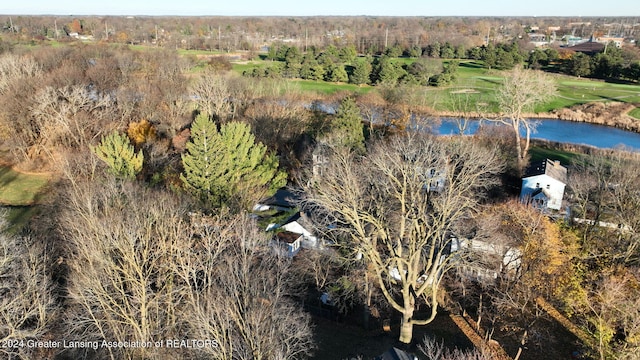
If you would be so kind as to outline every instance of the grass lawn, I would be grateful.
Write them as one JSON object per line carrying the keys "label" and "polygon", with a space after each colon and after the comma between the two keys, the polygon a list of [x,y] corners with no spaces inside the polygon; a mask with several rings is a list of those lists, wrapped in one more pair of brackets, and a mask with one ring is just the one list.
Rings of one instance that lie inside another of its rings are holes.
{"label": "grass lawn", "polygon": [[352,84],[340,83],[333,83],[321,81],[299,80],[290,80],[299,86],[301,90],[306,91],[319,93],[326,94],[332,94],[343,91],[348,92],[361,93],[366,93],[372,90],[374,88],[370,86],[360,86]]}
{"label": "grass lawn", "polygon": [[48,175],[26,174],[14,171],[10,167],[0,166],[0,204],[14,206],[21,206],[34,204],[38,197],[49,181]]}
{"label": "grass lawn", "polygon": [[629,112],[629,116],[633,117],[640,120],[640,108],[636,107],[636,108]]}
{"label": "grass lawn", "polygon": [[[504,71],[485,69],[481,61],[471,60],[455,60],[460,62],[455,82],[449,86],[440,88],[429,87],[428,97],[425,102],[436,110],[445,111],[456,111],[459,106],[461,96],[469,97],[471,104],[481,104],[478,108],[474,105],[472,110],[480,110],[488,112],[498,112],[495,96],[495,90],[501,85]],[[534,112],[549,112],[554,110],[594,101],[607,101],[640,102],[640,85],[612,83],[597,80],[578,78],[565,75],[551,74],[556,80],[558,96],[548,103],[537,107]],[[360,87],[350,84],[337,84],[320,81],[309,81],[294,79],[292,81],[298,84],[303,91],[315,92],[323,94],[333,94],[340,91],[364,93],[376,88],[369,86]],[[270,61],[255,60],[247,63],[233,63],[233,70],[238,73],[258,67],[270,66]],[[406,65],[416,62],[417,58],[395,58],[393,62]],[[445,64],[453,60],[429,59],[430,62]],[[640,119],[640,110],[631,114]],[[199,52],[189,52],[181,51],[180,54],[193,54]],[[212,52],[203,52],[209,54]]]}
{"label": "grass lawn", "polygon": [[[6,208],[6,214],[7,228],[5,230],[10,234],[15,234],[19,232],[38,211],[38,206],[13,206]],[[2,214],[3,217],[5,214]]]}
{"label": "grass lawn", "polygon": [[559,160],[563,165],[567,165],[572,163],[574,159],[581,154],[551,148],[541,145],[532,145],[529,151],[529,154],[532,162],[540,161],[546,159]]}

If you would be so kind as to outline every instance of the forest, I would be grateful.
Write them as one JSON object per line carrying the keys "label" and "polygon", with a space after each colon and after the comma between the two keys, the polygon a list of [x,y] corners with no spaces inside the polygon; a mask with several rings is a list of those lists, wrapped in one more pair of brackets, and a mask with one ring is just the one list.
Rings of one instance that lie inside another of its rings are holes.
{"label": "forest", "polygon": [[[373,359],[394,346],[425,359],[616,359],[637,359],[640,355],[640,156],[630,149],[603,149],[532,141],[535,123],[530,116],[590,101],[611,84],[622,83],[630,94],[605,100],[626,102],[635,108],[640,65],[638,47],[628,45],[595,55],[569,54],[562,49],[534,49],[518,38],[527,31],[522,19],[322,18],[119,18],[20,17],[8,19],[0,34],[0,335],[0,355],[8,359]],[[531,165],[548,158],[561,161],[566,170],[566,189],[561,210],[537,208],[520,197],[521,180]],[[461,134],[472,116],[487,120],[474,135],[439,136],[434,129],[446,112],[457,114]],[[261,208],[285,189],[289,205]],[[299,81],[330,84],[331,91],[305,90]],[[315,235],[295,233],[285,226],[295,220]],[[580,25],[573,30],[602,33],[604,27]],[[565,85],[566,77],[587,89],[578,100],[576,85]],[[540,18],[537,26],[551,25],[561,20]],[[482,92],[469,94],[471,77]]]}

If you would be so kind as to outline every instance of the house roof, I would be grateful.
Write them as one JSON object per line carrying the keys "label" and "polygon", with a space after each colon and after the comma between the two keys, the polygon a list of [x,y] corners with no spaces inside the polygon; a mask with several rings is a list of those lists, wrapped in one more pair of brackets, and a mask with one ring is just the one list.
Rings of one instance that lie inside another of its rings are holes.
{"label": "house roof", "polygon": [[283,226],[289,223],[296,222],[300,224],[302,226],[309,229],[313,229],[313,225],[310,220],[309,218],[311,214],[300,211],[294,214],[289,218],[283,222]]}
{"label": "house roof", "polygon": [[542,194],[546,197],[548,198],[552,198],[551,194],[546,189],[540,188],[538,188],[530,194],[532,198],[538,196],[536,195]]}
{"label": "house roof", "polygon": [[589,41],[582,43],[572,46],[566,48],[573,51],[579,52],[591,55],[596,54],[602,52],[605,48],[605,44],[600,43],[592,41]]}
{"label": "house roof", "polygon": [[301,199],[300,195],[286,188],[279,188],[274,195],[262,201],[261,200],[261,204],[283,207],[288,208],[295,208],[302,199]]}
{"label": "house roof", "polygon": [[548,159],[546,159],[539,162],[533,163],[527,169],[523,177],[525,178],[535,176],[542,175],[546,175],[561,182],[566,184],[567,180],[567,169],[561,165],[559,161],[555,161]]}
{"label": "house roof", "polygon": [[276,237],[279,241],[290,244],[294,243],[298,238],[300,238],[301,234],[299,234],[287,231],[282,231],[284,232],[280,232],[276,233]]}
{"label": "house roof", "polygon": [[386,352],[379,356],[374,359],[376,360],[415,360],[418,358],[417,357],[397,348],[393,347]]}

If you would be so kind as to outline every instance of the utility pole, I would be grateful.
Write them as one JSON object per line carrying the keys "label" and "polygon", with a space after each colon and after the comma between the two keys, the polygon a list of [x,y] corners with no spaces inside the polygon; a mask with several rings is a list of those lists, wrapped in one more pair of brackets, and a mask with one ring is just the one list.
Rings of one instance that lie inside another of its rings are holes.
{"label": "utility pole", "polygon": [[106,21],[105,22],[105,37],[107,42],[109,39],[108,29],[108,25]]}
{"label": "utility pole", "polygon": [[305,45],[304,52],[306,53],[308,45],[308,28],[305,28]]}
{"label": "utility pole", "polygon": [[158,32],[158,26],[156,23],[155,28],[155,37],[156,47],[160,46],[159,45]]}
{"label": "utility pole", "polygon": [[54,25],[55,37],[56,41],[58,38],[58,32],[57,23],[57,19],[54,19]]}
{"label": "utility pole", "polygon": [[219,24],[218,29],[218,49],[219,51],[223,50],[221,48],[221,27]]}
{"label": "utility pole", "polygon": [[388,35],[389,31],[387,27],[385,30],[385,50],[388,46]]}

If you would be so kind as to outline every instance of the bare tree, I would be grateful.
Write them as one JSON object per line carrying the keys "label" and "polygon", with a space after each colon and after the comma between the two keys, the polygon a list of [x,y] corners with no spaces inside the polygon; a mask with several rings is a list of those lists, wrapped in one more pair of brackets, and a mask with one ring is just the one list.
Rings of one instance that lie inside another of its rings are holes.
{"label": "bare tree", "polygon": [[602,280],[597,283],[586,298],[589,311],[586,317],[587,323],[585,327],[593,337],[597,357],[602,360],[611,358],[622,359],[637,359],[640,354],[640,301],[638,287],[640,279],[638,269],[621,270],[619,274],[609,274],[604,276]]}
{"label": "bare tree", "polygon": [[49,331],[57,313],[54,298],[52,294],[53,286],[48,268],[51,261],[45,247],[40,241],[28,236],[19,236],[8,233],[5,227],[4,210],[0,215],[0,341],[3,345],[0,349],[0,354],[7,358],[33,359],[37,350],[34,346],[28,346],[27,341],[36,339],[42,340]]}
{"label": "bare tree", "polygon": [[[305,187],[310,203],[325,211],[333,218],[346,243],[355,252],[362,252],[372,268],[378,284],[391,307],[402,314],[400,341],[410,344],[414,325],[423,325],[432,321],[437,314],[438,296],[442,277],[451,266],[448,245],[456,227],[474,211],[484,191],[495,183],[494,175],[501,169],[494,151],[481,148],[464,140],[447,141],[411,133],[376,143],[366,157],[356,157],[352,154],[336,151],[332,155],[324,175],[309,181]],[[414,316],[418,303],[426,303],[430,310],[423,320]]]}
{"label": "bare tree", "polygon": [[[485,248],[494,247],[490,252],[499,255],[493,265],[498,277],[494,283],[484,280],[488,302],[488,315],[497,323],[508,333],[516,336],[520,346],[514,359],[519,358],[528,345],[542,346],[543,342],[548,339],[539,323],[547,315],[537,300],[540,297],[553,300],[558,299],[573,291],[572,284],[575,274],[571,263],[576,245],[569,242],[572,238],[563,236],[559,226],[548,219],[545,215],[534,209],[516,202],[509,202],[488,209],[479,220],[480,224],[478,231],[485,239]],[[494,329],[490,328],[487,333],[492,334]],[[504,251],[496,251],[500,247]],[[488,257],[481,252],[483,258]]]}
{"label": "bare tree", "polygon": [[[233,218],[220,217],[212,222],[216,225],[204,223],[197,232],[204,235],[196,245],[195,254],[178,258],[177,273],[184,281],[192,284],[193,289],[186,297],[187,306],[185,315],[192,319],[194,332],[201,338],[216,340],[218,347],[206,349],[206,353],[214,359],[244,359],[248,360],[304,358],[310,354],[313,347],[308,316],[290,299],[289,261],[275,253],[253,222],[244,216]],[[223,220],[228,225],[220,227]]]}
{"label": "bare tree", "polygon": [[228,119],[231,114],[232,108],[232,102],[229,75],[209,70],[196,79],[190,88],[191,95],[194,96],[197,108],[200,112],[212,117],[218,121],[224,121]]}
{"label": "bare tree", "polygon": [[[516,140],[516,146],[519,165],[522,169],[526,164],[528,151],[529,150],[531,133],[535,130],[535,122],[526,118],[529,113],[533,111],[536,106],[543,104],[555,97],[556,87],[554,80],[549,76],[540,71],[525,70],[517,66],[514,70],[504,73],[504,79],[502,84],[498,89],[496,95],[502,115],[500,118],[492,120],[508,126],[513,129]],[[522,143],[520,132],[524,130],[525,134],[524,145]]]}
{"label": "bare tree", "polygon": [[430,360],[491,360],[491,356],[487,354],[483,354],[480,350],[476,349],[466,351],[456,348],[452,350],[445,347],[443,342],[438,343],[434,338],[424,337],[422,343],[417,348]]}
{"label": "bare tree", "polygon": [[[181,238],[187,234],[183,210],[167,195],[141,190],[131,184],[105,180],[98,189],[94,184],[76,183],[69,193],[65,211],[61,215],[60,222],[62,235],[69,244],[67,264],[69,268],[68,285],[69,308],[67,322],[70,337],[85,341],[153,342],[171,338],[177,338],[179,321],[178,310],[180,305],[178,289],[173,281],[171,268],[175,258],[180,256]],[[142,357],[157,356],[158,347],[109,348],[97,349],[108,352],[110,357]]]}
{"label": "bare tree", "polygon": [[640,200],[637,195],[640,190],[640,170],[638,158],[635,154],[617,151],[586,156],[576,164],[576,170],[572,172],[571,190],[574,201],[574,209],[583,224],[584,247],[590,259],[606,258],[616,263],[637,265],[640,260],[640,217],[637,209],[640,208]]}
{"label": "bare tree", "polygon": [[95,175],[100,173],[93,162],[75,171],[75,178],[70,179],[64,205],[58,222],[62,236],[68,243],[68,308],[66,320],[68,338],[86,341],[110,341],[147,343],[175,339],[208,339],[210,344],[197,348],[177,350],[154,346],[71,350],[71,355],[79,357],[140,358],[196,358],[203,356],[219,359],[275,359],[304,358],[312,348],[311,333],[308,316],[292,302],[288,285],[289,261],[275,255],[266,238],[258,233],[257,226],[245,216],[189,216],[180,201],[170,194],[146,189],[135,184]]}
{"label": "bare tree", "polygon": [[101,120],[105,108],[109,106],[110,98],[96,94],[92,94],[83,86],[71,86],[57,89],[50,87],[46,87],[36,95],[37,99],[31,110],[31,114],[34,120],[35,127],[32,140],[34,147],[50,151],[53,146],[62,145],[71,148],[83,148],[95,137],[101,132]]}

